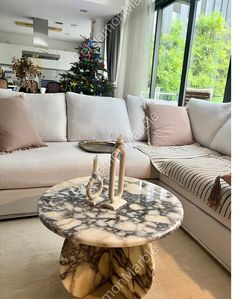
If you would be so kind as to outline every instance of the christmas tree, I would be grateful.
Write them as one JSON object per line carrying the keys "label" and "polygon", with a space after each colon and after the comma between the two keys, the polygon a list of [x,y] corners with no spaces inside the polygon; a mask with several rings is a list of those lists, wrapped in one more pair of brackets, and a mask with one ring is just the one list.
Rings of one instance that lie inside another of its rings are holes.
{"label": "christmas tree", "polygon": [[72,66],[70,70],[63,74],[61,74],[61,83],[62,87],[65,91],[69,91],[78,93],[82,93],[87,95],[104,96],[111,96],[113,89],[112,85],[109,81],[104,75],[107,71],[103,62],[101,55],[101,50],[97,42],[93,41],[94,40],[84,38],[84,41],[80,47],[78,48],[79,52],[79,61],[72,63]]}

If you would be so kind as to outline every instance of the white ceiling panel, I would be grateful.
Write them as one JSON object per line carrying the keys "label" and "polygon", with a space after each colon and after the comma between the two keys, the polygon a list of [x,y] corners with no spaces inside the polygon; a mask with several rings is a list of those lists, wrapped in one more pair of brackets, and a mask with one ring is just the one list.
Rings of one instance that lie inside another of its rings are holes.
{"label": "white ceiling panel", "polygon": [[[29,35],[33,35],[33,29],[16,26],[14,21],[23,21],[30,22],[32,18],[38,18],[47,19],[49,22],[49,26],[55,26],[60,27],[64,30],[61,32],[49,32],[49,38],[60,40],[79,41],[81,35],[88,37],[91,30],[91,18],[103,18],[108,19],[120,12],[125,0],[0,0],[0,31]],[[55,22],[62,22],[63,25],[56,24]],[[80,11],[82,10],[87,10],[86,13]]]}

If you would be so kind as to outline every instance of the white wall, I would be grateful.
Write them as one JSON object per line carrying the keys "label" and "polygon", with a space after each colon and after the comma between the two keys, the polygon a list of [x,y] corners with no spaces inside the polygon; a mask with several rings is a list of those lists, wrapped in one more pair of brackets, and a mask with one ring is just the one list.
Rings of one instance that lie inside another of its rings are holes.
{"label": "white wall", "polygon": [[[56,61],[55,60],[41,59],[33,59],[40,67],[44,69],[65,70],[69,70],[71,65],[69,64],[72,62],[77,60],[79,55],[75,52],[63,51],[59,50],[49,49],[47,52],[51,54],[56,54],[60,55],[60,59]],[[36,49],[32,47],[21,45],[15,45],[0,43],[0,64],[5,65],[11,65],[12,63],[12,58],[15,57],[21,57],[22,53],[22,50],[33,51],[46,52],[41,49]]]}
{"label": "white wall", "polygon": [[[59,61],[43,60],[37,61],[42,69],[42,72],[45,78],[49,80],[59,80],[60,78],[59,74],[66,70],[70,69],[70,63],[73,62],[76,56],[76,52],[75,48],[78,47],[79,43],[63,41],[59,40],[49,39],[49,52],[52,53],[59,54],[61,57]],[[9,66],[11,65],[12,57],[20,57],[23,50],[35,50],[33,47],[33,37],[26,35],[2,32],[0,32],[0,65]],[[4,67],[4,69],[11,69],[8,67]]]}
{"label": "white wall", "polygon": [[[70,62],[71,63],[77,60],[77,50],[75,50],[79,45],[80,43],[74,42],[49,39],[48,43],[49,47],[48,53],[58,54],[62,57],[58,61],[46,60],[37,60],[36,63],[41,67],[43,75],[45,76],[45,79],[52,80],[59,80],[60,78],[59,74],[66,70],[69,70],[71,66]],[[21,57],[22,50],[26,50],[44,52],[39,49],[35,49],[33,46],[33,37],[31,36],[19,34],[0,32],[0,65],[7,66],[7,70],[11,66],[13,57]],[[103,31],[105,24],[105,19],[101,18],[96,18],[96,23],[94,29],[94,39],[98,33]],[[104,43],[100,44],[102,56],[104,56]]]}

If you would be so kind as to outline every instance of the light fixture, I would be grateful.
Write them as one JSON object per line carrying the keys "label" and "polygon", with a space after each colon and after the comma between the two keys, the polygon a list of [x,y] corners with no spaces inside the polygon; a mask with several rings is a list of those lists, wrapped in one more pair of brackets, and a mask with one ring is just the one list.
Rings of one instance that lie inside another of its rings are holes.
{"label": "light fixture", "polygon": [[41,19],[37,18],[33,18],[33,39],[34,47],[48,49],[48,20]]}
{"label": "light fixture", "polygon": [[[26,22],[20,21],[15,21],[15,23],[18,27],[19,26],[30,28],[33,28],[33,23]],[[49,26],[48,29],[49,31],[58,32],[62,32],[63,30],[62,28],[51,26]]]}
{"label": "light fixture", "polygon": [[85,13],[87,13],[89,11],[85,9],[80,9],[80,12]]}
{"label": "light fixture", "polygon": [[56,54],[44,53],[31,51],[27,51],[23,50],[22,52],[22,56],[24,57],[35,58],[41,59],[54,60],[58,60],[60,59],[60,55]]}
{"label": "light fixture", "polygon": [[[60,59],[60,55],[48,53],[48,32],[49,28],[48,24],[48,20],[41,19],[37,18],[33,18],[33,25],[32,23],[33,31],[33,41],[34,47],[38,49],[39,48],[44,51],[37,52],[35,51],[31,51],[23,50],[22,52],[22,56],[25,57],[29,57],[43,59],[54,60],[58,60]],[[27,25],[27,27],[29,23],[31,25],[29,22]],[[46,48],[46,53],[45,51]]]}

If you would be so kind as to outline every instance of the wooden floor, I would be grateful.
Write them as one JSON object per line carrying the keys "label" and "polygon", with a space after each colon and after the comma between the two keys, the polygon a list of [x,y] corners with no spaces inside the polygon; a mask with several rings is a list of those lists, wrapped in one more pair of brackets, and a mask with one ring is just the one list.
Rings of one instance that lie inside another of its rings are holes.
{"label": "wooden floor", "polygon": [[[37,218],[21,220],[0,222],[0,299],[66,299],[73,298],[64,289],[59,278],[58,271],[58,261],[63,239],[49,231],[43,226]],[[155,251],[156,274],[153,285],[149,293],[145,297],[145,299],[230,299],[230,275],[210,256],[193,240],[181,229],[166,238],[154,243]],[[97,299],[102,298],[104,294],[104,289],[86,298],[88,299]],[[116,296],[111,298],[117,299],[122,297]]]}

